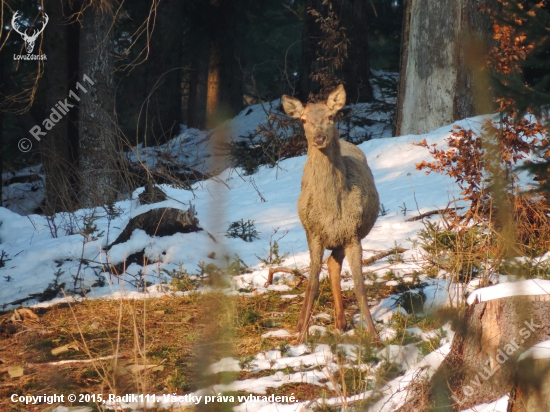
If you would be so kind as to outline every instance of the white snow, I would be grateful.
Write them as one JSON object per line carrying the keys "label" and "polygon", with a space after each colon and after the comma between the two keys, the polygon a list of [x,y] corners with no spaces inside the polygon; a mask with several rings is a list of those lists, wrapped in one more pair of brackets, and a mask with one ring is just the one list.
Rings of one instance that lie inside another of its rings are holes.
{"label": "white snow", "polygon": [[385,348],[378,352],[377,356],[391,363],[397,364],[401,366],[402,370],[407,370],[411,366],[417,363],[420,353],[420,351],[415,344],[410,344],[405,346],[395,345],[389,345],[385,347]]}
{"label": "white snow", "polygon": [[495,299],[513,296],[531,296],[546,295],[550,294],[550,280],[534,279],[529,279],[527,280],[520,280],[513,282],[500,283],[496,285],[478,289],[469,295],[467,299],[467,304],[472,304],[475,302],[483,302]]}
{"label": "white snow", "polygon": [[[14,183],[5,193],[13,197],[16,189],[23,191],[18,213],[0,207],[0,248],[4,253],[4,267],[0,268],[0,308],[9,309],[20,305],[17,301],[44,290],[55,279],[66,283],[65,290],[88,288],[87,299],[142,299],[189,292],[172,292],[158,282],[170,282],[167,272],[180,271],[195,275],[200,261],[226,267],[225,255],[231,260],[237,253],[252,272],[230,277],[231,285],[223,293],[250,296],[267,292],[280,294],[283,299],[303,299],[303,295],[290,294],[293,275],[275,275],[275,284],[265,287],[269,269],[258,258],[267,256],[271,237],[278,239],[279,251],[289,254],[281,265],[300,269],[309,266],[309,254],[305,233],[299,221],[296,206],[305,156],[283,160],[276,168],[262,167],[252,176],[244,176],[241,170],[224,169],[225,163],[217,163],[209,133],[183,127],[180,136],[158,148],[137,148],[130,158],[153,167],[168,157],[204,172],[220,171],[216,177],[193,185],[193,191],[161,185],[169,200],[152,205],[139,205],[137,197],[143,189],[136,190],[130,198],[116,203],[120,216],[110,219],[103,208],[80,210],[73,214],[60,213],[50,219],[22,210],[43,197],[43,187],[33,199],[31,183]],[[411,273],[417,271],[424,284],[424,315],[444,306],[454,306],[469,291],[468,303],[518,295],[544,295],[550,292],[550,281],[537,279],[513,281],[512,277],[499,276],[500,284],[476,290],[479,283],[474,280],[467,285],[449,283],[442,272],[437,279],[430,279],[423,273],[419,246],[415,243],[418,231],[424,227],[423,221],[407,221],[410,217],[436,209],[445,208],[450,200],[456,206],[467,206],[455,181],[447,176],[416,170],[415,163],[431,160],[428,150],[412,144],[425,139],[443,149],[454,125],[448,125],[423,135],[377,138],[361,144],[373,172],[385,214],[379,217],[372,231],[362,243],[365,258],[397,246],[407,249],[399,263],[381,259],[368,267],[366,284],[384,287],[414,282]],[[333,375],[341,366],[327,344],[318,344],[314,348],[303,345],[286,347],[285,353],[275,349],[259,353],[248,363],[234,358],[221,359],[209,367],[209,373],[238,372],[245,368],[248,372],[273,371],[270,375],[217,385],[197,391],[194,395],[232,391],[263,394],[286,383],[305,382],[335,390]],[[431,376],[449,352],[454,333],[445,324],[439,348],[422,358],[417,344],[388,345],[377,353],[378,357],[396,364],[405,372],[381,387],[352,396],[323,400],[332,405],[355,402],[381,392],[382,397],[368,409],[376,412],[396,410],[405,400],[408,386],[412,381]],[[163,237],[150,236],[136,229],[128,240],[105,250],[120,234],[131,218],[154,208],[168,207],[186,209],[194,204],[202,231]],[[243,139],[278,108],[279,101],[251,106],[214,133],[226,133],[233,140]],[[402,294],[394,294],[378,302],[368,302],[383,341],[393,340],[398,332],[388,324],[396,313],[407,314],[400,301]],[[294,404],[273,404],[252,400],[235,407],[234,411],[305,411],[312,403],[299,401]],[[254,221],[259,238],[251,242],[225,236],[229,224],[241,219]],[[327,313],[315,313],[309,333],[328,334],[334,319]],[[356,127],[349,132],[354,136],[372,132],[379,136],[388,136],[383,117],[372,127]],[[550,340],[533,346],[521,357],[550,357]],[[283,328],[262,333],[261,338],[280,342],[297,335]],[[336,348],[345,352],[347,368],[357,361],[358,345],[343,343]],[[423,331],[416,326],[406,330],[425,341],[441,336],[441,330]],[[46,306],[65,301],[85,299],[78,296],[60,296],[48,302],[27,301],[22,304]],[[349,265],[346,259],[343,265],[342,290],[354,289]],[[454,123],[467,128],[479,129],[488,116],[481,116]],[[82,235],[85,218],[92,217],[97,228],[90,239]],[[144,268],[139,261],[125,264],[129,256],[143,251],[149,262]],[[135,284],[140,274],[155,285],[138,292]],[[470,410],[489,411],[508,401],[503,399]],[[107,273],[109,263],[124,268],[118,277]],[[381,363],[365,365],[367,379]],[[105,277],[105,286],[94,285],[100,277]],[[167,407],[177,403],[164,401],[158,404]],[[82,279],[81,284],[73,284],[75,275]],[[355,323],[359,323],[359,313],[354,313]],[[430,220],[437,223],[440,218],[434,215]],[[366,107],[355,106],[358,113]],[[351,329],[344,337],[355,335]],[[65,412],[60,405],[55,412]],[[323,269],[321,277],[329,276]]]}
{"label": "white snow", "polygon": [[538,343],[534,345],[528,349],[519,356],[518,361],[520,361],[528,358],[533,359],[550,359],[550,340],[546,340]]}
{"label": "white snow", "polygon": [[438,349],[425,356],[420,362],[409,368],[405,374],[394,379],[385,384],[381,391],[383,396],[375,403],[368,408],[368,411],[377,412],[392,412],[402,406],[406,399],[408,387],[410,383],[419,379],[429,379],[450,351],[451,344],[447,343]]}
{"label": "white snow", "polygon": [[283,338],[294,336],[292,334],[287,331],[283,329],[279,329],[279,330],[272,331],[262,334],[262,338],[268,338],[272,337]]}
{"label": "white snow", "polygon": [[460,412],[507,412],[508,408],[509,395],[505,395],[497,400],[490,403],[486,403],[480,404],[468,409],[463,410]]}

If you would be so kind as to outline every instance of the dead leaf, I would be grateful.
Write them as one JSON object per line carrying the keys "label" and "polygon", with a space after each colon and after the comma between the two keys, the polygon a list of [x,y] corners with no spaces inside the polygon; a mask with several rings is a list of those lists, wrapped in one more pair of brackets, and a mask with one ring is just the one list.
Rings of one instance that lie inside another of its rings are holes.
{"label": "dead leaf", "polygon": [[115,370],[114,374],[116,375],[114,376],[123,376],[128,374],[129,373],[127,369],[124,366],[118,365]]}
{"label": "dead leaf", "polygon": [[126,367],[127,370],[134,374],[142,371],[147,369],[151,369],[153,371],[160,371],[164,370],[164,365],[159,364],[147,365],[146,365],[135,364],[130,366]]}
{"label": "dead leaf", "polygon": [[68,352],[70,350],[74,350],[78,351],[80,350],[78,342],[74,341],[74,342],[52,349],[51,352],[53,356],[56,356],[62,353]]}
{"label": "dead leaf", "polygon": [[8,367],[8,374],[9,374],[11,378],[16,378],[20,377],[24,375],[24,370],[22,366],[10,366],[12,367]]}

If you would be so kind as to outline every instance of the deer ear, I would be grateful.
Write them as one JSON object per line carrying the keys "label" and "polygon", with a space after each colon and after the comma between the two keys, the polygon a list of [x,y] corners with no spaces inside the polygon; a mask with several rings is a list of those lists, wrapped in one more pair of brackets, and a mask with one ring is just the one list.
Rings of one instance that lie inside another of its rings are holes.
{"label": "deer ear", "polygon": [[329,109],[334,113],[338,111],[345,105],[346,97],[346,93],[342,84],[340,84],[335,90],[331,92],[327,99],[326,103]]}
{"label": "deer ear", "polygon": [[283,95],[282,100],[283,107],[285,111],[290,117],[295,118],[299,118],[303,114],[304,108],[302,104],[298,99],[285,95]]}

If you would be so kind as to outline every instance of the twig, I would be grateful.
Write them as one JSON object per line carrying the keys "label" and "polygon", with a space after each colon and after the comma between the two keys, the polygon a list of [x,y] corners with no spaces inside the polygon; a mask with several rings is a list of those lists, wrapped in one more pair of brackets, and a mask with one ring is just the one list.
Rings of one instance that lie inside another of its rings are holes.
{"label": "twig", "polygon": [[436,210],[429,211],[421,214],[417,216],[412,217],[408,219],[406,219],[406,222],[415,221],[423,219],[424,217],[428,217],[433,215],[438,214],[442,215],[449,212],[450,211],[454,211],[462,209],[464,209],[464,207],[456,207],[454,208],[448,208],[441,210],[440,209]]}
{"label": "twig", "polygon": [[120,359],[123,358],[127,358],[130,356],[127,354],[121,354],[119,355],[110,355],[101,357],[86,359],[72,359],[46,363],[38,364],[36,365],[62,365],[70,363],[89,363],[97,361],[107,360],[116,358]]}
{"label": "twig", "polygon": [[278,272],[282,272],[300,276],[300,284],[302,281],[303,276],[299,269],[293,269],[282,267],[277,267],[275,268],[270,268],[268,273],[268,277],[266,282],[263,286],[267,288],[268,286],[273,284],[273,278],[274,274]]}
{"label": "twig", "polygon": [[[296,286],[300,286],[305,278],[304,274],[310,271],[310,267],[309,266],[301,270],[299,269],[293,269],[281,267],[274,268],[270,268],[268,274],[268,278],[263,287],[267,287],[272,284],[273,280],[273,275],[278,272],[281,272],[293,274],[299,276],[300,280]],[[327,263],[330,255],[321,262],[321,267]]]}
{"label": "twig", "polygon": [[362,265],[364,266],[368,266],[379,260],[388,256],[393,255],[391,254],[403,253],[409,249],[398,248],[394,248],[394,249],[387,251],[381,252],[369,258],[362,260]]}

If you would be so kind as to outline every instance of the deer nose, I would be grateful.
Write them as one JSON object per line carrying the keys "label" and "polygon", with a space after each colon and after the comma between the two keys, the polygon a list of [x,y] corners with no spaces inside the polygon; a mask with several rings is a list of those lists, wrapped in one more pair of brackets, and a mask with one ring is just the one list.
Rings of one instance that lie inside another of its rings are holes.
{"label": "deer nose", "polygon": [[314,139],[315,144],[320,146],[321,145],[325,144],[326,141],[328,136],[319,134],[315,136]]}

